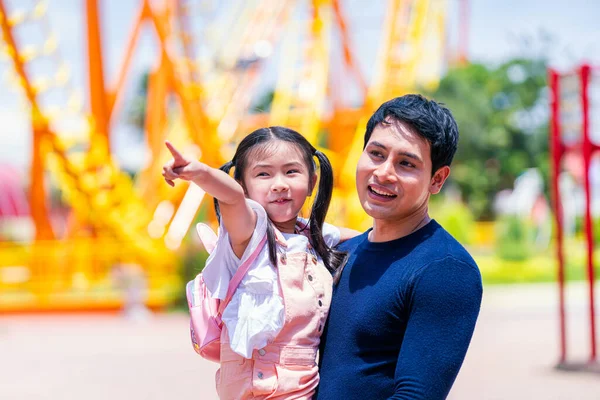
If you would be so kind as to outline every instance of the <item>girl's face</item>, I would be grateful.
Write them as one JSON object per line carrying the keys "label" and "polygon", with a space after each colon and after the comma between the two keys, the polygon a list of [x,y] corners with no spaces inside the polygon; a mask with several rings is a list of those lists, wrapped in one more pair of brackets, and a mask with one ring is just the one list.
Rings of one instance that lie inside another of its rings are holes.
{"label": "girl's face", "polygon": [[268,143],[266,147],[250,154],[243,177],[244,185],[248,197],[262,205],[277,228],[284,232],[290,233],[294,231],[297,217],[307,198],[310,194],[316,182],[316,175],[309,176],[309,171],[301,152],[297,147],[288,142],[277,140]]}

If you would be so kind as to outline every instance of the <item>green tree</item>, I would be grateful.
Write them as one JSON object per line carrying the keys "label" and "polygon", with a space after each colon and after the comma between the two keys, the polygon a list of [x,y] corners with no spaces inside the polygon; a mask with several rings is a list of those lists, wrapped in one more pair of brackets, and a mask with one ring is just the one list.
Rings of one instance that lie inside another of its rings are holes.
{"label": "green tree", "polygon": [[251,105],[250,110],[251,113],[255,113],[270,112],[271,106],[274,99],[275,93],[274,89],[270,89],[265,92]]}
{"label": "green tree", "polygon": [[140,133],[144,133],[146,115],[147,101],[149,78],[149,72],[144,72],[139,79],[136,85],[134,93],[127,106],[126,113],[126,122],[137,128]]}
{"label": "green tree", "polygon": [[451,69],[441,81],[437,90],[428,95],[447,105],[452,111],[459,126],[460,136],[459,147],[453,163],[450,181],[456,185],[477,219],[493,219],[493,198],[500,189],[512,188],[515,178],[527,168],[538,167],[546,178],[548,171],[548,96],[546,63],[544,59],[516,58],[496,67],[490,67],[480,64],[469,64]]}

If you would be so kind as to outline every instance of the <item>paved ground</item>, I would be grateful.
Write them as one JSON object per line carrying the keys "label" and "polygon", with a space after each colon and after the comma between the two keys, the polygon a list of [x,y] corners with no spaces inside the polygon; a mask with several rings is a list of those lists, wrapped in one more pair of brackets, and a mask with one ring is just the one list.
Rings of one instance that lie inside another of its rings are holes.
{"label": "paved ground", "polygon": [[[195,355],[189,343],[186,314],[156,315],[149,320],[136,322],[115,316],[22,316],[0,317],[0,399],[14,400],[25,399],[95,400],[116,399],[217,399],[212,382],[216,366]],[[453,400],[560,399],[600,400],[600,374],[559,372],[554,369],[558,352],[556,291],[553,285],[499,286],[486,288],[482,311],[469,353],[449,398]],[[568,294],[569,306],[570,349],[574,360],[585,360],[588,343],[584,286],[572,286]]]}
{"label": "paved ground", "polygon": [[[521,400],[564,400],[600,400],[600,374],[558,371],[554,368],[558,360],[559,349],[557,291],[555,285],[528,285],[524,286],[499,286],[485,288],[482,312],[466,360],[449,397],[450,400]],[[585,287],[579,284],[570,286],[566,296],[568,304],[568,350],[571,361],[586,361],[589,357],[589,326]]]}

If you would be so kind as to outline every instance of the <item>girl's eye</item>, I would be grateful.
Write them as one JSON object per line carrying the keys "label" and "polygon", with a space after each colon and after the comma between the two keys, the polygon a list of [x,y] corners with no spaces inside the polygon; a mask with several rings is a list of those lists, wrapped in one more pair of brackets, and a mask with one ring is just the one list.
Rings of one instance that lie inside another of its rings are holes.
{"label": "girl's eye", "polygon": [[299,173],[299,170],[293,169],[286,172],[289,174],[292,174]]}
{"label": "girl's eye", "polygon": [[261,172],[256,175],[258,177],[264,177],[268,176],[268,173],[265,172]]}

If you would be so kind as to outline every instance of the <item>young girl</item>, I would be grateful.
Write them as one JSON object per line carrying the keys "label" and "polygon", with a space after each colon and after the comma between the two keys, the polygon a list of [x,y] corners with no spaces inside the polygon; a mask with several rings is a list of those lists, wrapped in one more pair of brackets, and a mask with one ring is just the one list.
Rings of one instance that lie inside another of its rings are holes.
{"label": "young girl", "polygon": [[[232,160],[218,170],[180,154],[170,143],[166,143],[174,158],[163,167],[163,176],[171,186],[176,178],[192,181],[215,198],[215,206],[220,223],[217,243],[206,263],[203,273],[204,280],[212,298],[225,299],[230,280],[237,269],[258,246],[265,234],[268,240],[244,277],[222,315],[224,325],[221,337],[220,367],[216,377],[217,391],[221,399],[311,399],[319,382],[316,359],[321,334],[326,320],[332,293],[332,276],[343,260],[343,254],[331,249],[340,241],[355,236],[357,232],[323,223],[334,187],[331,166],[326,156],[315,148],[299,133],[283,127],[258,129],[242,140]],[[320,167],[319,185],[309,218],[305,220],[298,216],[307,198],[312,193],[317,181],[315,157]],[[233,179],[228,173],[234,167]]]}

